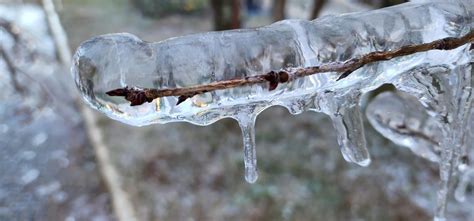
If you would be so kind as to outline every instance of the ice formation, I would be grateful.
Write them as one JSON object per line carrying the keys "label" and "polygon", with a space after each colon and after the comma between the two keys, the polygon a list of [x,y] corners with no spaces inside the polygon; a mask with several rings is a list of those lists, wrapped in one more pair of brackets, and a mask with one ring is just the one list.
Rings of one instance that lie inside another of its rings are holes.
{"label": "ice formation", "polygon": [[[431,160],[440,162],[441,187],[438,196],[437,219],[442,220],[445,212],[445,205],[450,179],[463,153],[466,121],[471,105],[471,77],[470,64],[471,58],[468,45],[449,51],[430,51],[365,66],[357,70],[344,80],[336,81],[338,75],[334,73],[319,74],[282,84],[272,91],[264,84],[217,91],[193,97],[176,106],[177,97],[164,97],[139,106],[132,106],[124,99],[105,95],[106,91],[127,86],[137,86],[147,88],[173,88],[206,84],[217,81],[251,76],[285,68],[314,66],[334,61],[342,61],[374,51],[386,51],[407,45],[424,43],[447,37],[460,37],[474,28],[474,0],[463,0],[440,1],[417,1],[374,11],[325,17],[312,21],[286,20],[261,28],[206,33],[174,38],[154,43],[145,42],[130,34],[111,34],[95,37],[81,44],[75,55],[72,70],[76,83],[87,103],[111,118],[135,126],[172,122],[188,122],[199,125],[207,125],[223,118],[232,118],[238,121],[243,133],[245,174],[247,182],[255,182],[257,178],[254,123],[257,115],[269,106],[280,105],[285,107],[294,115],[308,110],[326,113],[330,116],[338,135],[338,141],[344,159],[362,166],[370,165],[370,156],[367,150],[360,107],[360,96],[385,84],[390,84],[418,99],[422,105],[414,108],[427,111],[419,120],[428,119],[430,127],[439,129],[436,139],[427,141],[426,137],[401,134],[400,142],[417,143],[410,146],[414,152]],[[409,129],[425,129],[427,122],[412,122],[410,116],[400,118]],[[439,150],[429,146],[428,142],[436,142]],[[410,112],[400,107],[393,107],[400,111]],[[375,117],[382,110],[373,110]],[[379,124],[391,123],[382,119]],[[414,112],[412,117],[418,118],[419,114]]]}
{"label": "ice formation", "polygon": [[388,91],[380,94],[371,101],[367,107],[366,112],[367,117],[372,126],[379,132],[395,143],[407,147],[419,156],[434,162],[438,162],[440,149],[439,144],[442,137],[441,131],[437,124],[435,119],[430,116],[420,102],[414,97],[407,93],[401,92],[392,92]]}

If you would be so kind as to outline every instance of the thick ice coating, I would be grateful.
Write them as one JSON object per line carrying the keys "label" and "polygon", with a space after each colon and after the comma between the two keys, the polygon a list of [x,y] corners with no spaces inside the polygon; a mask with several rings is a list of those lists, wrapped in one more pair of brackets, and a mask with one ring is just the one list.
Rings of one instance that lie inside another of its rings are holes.
{"label": "thick ice coating", "polygon": [[[266,85],[261,85],[235,89],[218,91],[205,95],[196,97],[176,106],[177,97],[160,98],[152,103],[131,107],[125,99],[107,96],[106,91],[126,86],[134,86],[154,88],[182,87],[203,84],[225,79],[239,78],[258,74],[287,67],[304,66],[311,66],[332,61],[341,61],[376,50],[390,50],[404,45],[427,42],[450,36],[456,37],[466,33],[472,25],[472,10],[472,1],[440,1],[429,3],[410,3],[398,6],[374,11],[322,18],[314,21],[292,20],[282,21],[263,28],[206,33],[174,38],[155,43],[145,42],[130,34],[112,34],[95,37],[81,44],[74,57],[74,65],[72,69],[76,83],[84,95],[87,102],[110,117],[128,124],[137,126],[174,121],[188,121],[195,124],[206,125],[224,117],[230,117],[234,115],[236,105],[254,103],[259,106],[283,105],[288,107],[305,94],[311,95],[330,90],[336,93],[351,88],[363,90],[372,88],[423,63],[433,65],[450,64],[459,59],[461,49],[448,52],[429,52],[368,66],[358,71],[345,81],[335,82],[336,74],[324,74],[311,76],[288,84],[282,84],[276,90],[269,92]],[[307,96],[305,108],[311,108],[311,96]],[[443,56],[443,60],[437,59],[438,55]]]}
{"label": "thick ice coating", "polygon": [[[425,147],[412,148],[415,153],[440,162],[442,184],[436,213],[437,219],[443,219],[450,178],[462,154],[464,133],[462,128],[468,126],[462,123],[470,113],[471,92],[470,67],[471,56],[466,45],[450,51],[430,51],[372,64],[359,69],[343,80],[336,81],[338,75],[334,73],[317,74],[280,85],[270,92],[265,84],[211,92],[193,97],[176,106],[177,97],[165,97],[137,106],[131,106],[124,98],[107,96],[105,92],[125,86],[162,89],[200,85],[217,81],[251,76],[285,68],[314,66],[335,61],[344,61],[374,51],[387,51],[407,45],[425,43],[447,37],[460,37],[474,28],[474,0],[418,1],[374,11],[324,17],[313,21],[285,20],[262,28],[205,33],[174,38],[154,43],[145,42],[130,34],[112,34],[95,37],[81,44],[74,57],[72,71],[76,84],[89,104],[111,118],[135,126],[182,121],[204,126],[226,117],[237,119],[242,129],[247,182],[255,182],[257,176],[254,125],[256,116],[266,108],[275,105],[282,105],[295,115],[307,110],[322,112],[330,115],[334,123],[343,155],[346,160],[364,166],[370,164],[370,157],[367,151],[359,102],[361,95],[384,84],[391,84],[417,98],[441,132],[444,139],[436,140],[439,150],[439,156]],[[373,121],[379,124],[381,133],[386,133],[383,126],[389,121]],[[372,110],[373,117],[383,113]],[[423,140],[412,139],[412,144]]]}

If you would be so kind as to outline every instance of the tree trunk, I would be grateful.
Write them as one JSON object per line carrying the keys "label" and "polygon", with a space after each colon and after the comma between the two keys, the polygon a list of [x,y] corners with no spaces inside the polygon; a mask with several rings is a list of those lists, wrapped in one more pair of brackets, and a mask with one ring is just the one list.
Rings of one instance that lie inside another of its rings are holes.
{"label": "tree trunk", "polygon": [[313,6],[311,15],[310,19],[312,20],[318,17],[322,9],[327,2],[327,0],[314,0],[313,2]]}
{"label": "tree trunk", "polygon": [[211,3],[214,14],[214,30],[220,30],[235,29],[240,28],[240,0],[211,0]]}
{"label": "tree trunk", "polygon": [[274,3],[273,7],[272,12],[273,21],[279,21],[285,19],[285,10],[286,0],[275,0]]}

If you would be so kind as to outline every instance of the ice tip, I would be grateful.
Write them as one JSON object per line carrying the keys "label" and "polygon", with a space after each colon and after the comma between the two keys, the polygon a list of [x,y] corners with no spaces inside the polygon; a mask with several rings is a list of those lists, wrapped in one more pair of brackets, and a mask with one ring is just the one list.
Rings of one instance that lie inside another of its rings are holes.
{"label": "ice tip", "polygon": [[358,162],[354,162],[360,166],[365,167],[369,166],[371,162],[371,159],[369,158],[366,159]]}
{"label": "ice tip", "polygon": [[246,168],[245,174],[245,178],[246,182],[250,183],[251,184],[255,183],[257,181],[258,177],[258,173],[255,169],[251,168]]}
{"label": "ice tip", "polygon": [[346,152],[341,151],[343,156],[344,160],[350,163],[353,163],[363,167],[366,167],[370,165],[371,161],[370,155],[362,158],[353,157],[355,156],[344,153]]}

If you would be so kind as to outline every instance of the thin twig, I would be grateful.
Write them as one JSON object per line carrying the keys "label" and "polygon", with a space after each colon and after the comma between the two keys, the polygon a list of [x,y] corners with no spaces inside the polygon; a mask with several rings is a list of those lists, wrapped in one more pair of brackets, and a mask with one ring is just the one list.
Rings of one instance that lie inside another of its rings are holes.
{"label": "thin twig", "polygon": [[0,28],[2,28],[3,29],[13,37],[15,41],[18,41],[20,38],[19,30],[17,26],[10,22],[2,18],[0,18]]}
{"label": "thin twig", "polygon": [[17,76],[17,69],[14,64],[14,63],[7,54],[1,45],[0,46],[0,57],[2,57],[10,74],[12,84],[15,90],[21,94],[23,94],[25,91],[18,81]]}
{"label": "thin twig", "polygon": [[[5,63],[10,74],[13,87],[20,93],[23,93],[24,91],[23,87],[20,85],[17,79],[17,72],[14,63],[7,54],[3,48],[4,47],[0,45],[0,57],[3,57]],[[0,28],[4,29],[5,31],[11,35],[15,43],[16,43],[20,40],[18,28],[13,24],[12,23],[0,18]]]}
{"label": "thin twig", "polygon": [[269,83],[269,90],[274,90],[279,84],[294,80],[298,78],[309,76],[314,74],[331,72],[342,73],[337,80],[345,78],[358,69],[368,64],[380,61],[390,60],[394,58],[432,50],[451,50],[466,44],[474,42],[474,29],[467,34],[458,38],[451,37],[445,38],[428,43],[404,46],[396,50],[384,51],[377,51],[369,53],[357,58],[353,58],[343,62],[333,62],[317,66],[301,68],[284,69],[279,71],[271,71],[264,74],[237,79],[218,81],[207,84],[187,87],[158,89],[150,88],[129,87],[114,89],[105,93],[110,96],[123,96],[127,100],[131,102],[131,106],[140,105],[146,102],[151,102],[157,98],[171,96],[179,96],[177,105],[189,98],[196,95],[218,90],[234,88],[252,84]]}

